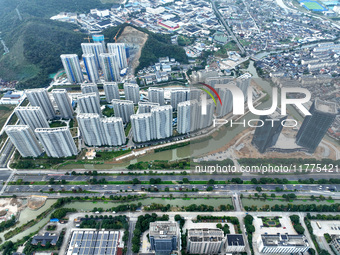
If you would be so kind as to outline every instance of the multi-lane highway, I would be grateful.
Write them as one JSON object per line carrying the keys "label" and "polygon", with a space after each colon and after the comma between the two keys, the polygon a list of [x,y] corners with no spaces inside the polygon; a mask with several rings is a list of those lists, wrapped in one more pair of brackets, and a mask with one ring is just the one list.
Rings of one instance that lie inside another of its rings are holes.
{"label": "multi-lane highway", "polygon": [[[53,178],[57,181],[62,180],[76,182],[87,181],[93,178],[97,178],[98,180],[104,178],[108,181],[132,181],[135,177],[140,181],[148,181],[152,178],[154,179],[159,178],[163,181],[182,181],[184,177],[191,181],[207,181],[211,179],[218,181],[225,181],[230,180],[234,178],[240,178],[245,181],[249,181],[254,178],[260,179],[261,178],[273,178],[286,179],[290,181],[299,179],[303,180],[313,178],[311,179],[317,180],[321,179],[338,178],[340,179],[340,173],[330,173],[326,174],[322,173],[298,174],[282,175],[248,175],[244,176],[240,175],[222,174],[212,174],[214,175],[206,174],[170,175],[100,175],[96,176],[80,175],[66,175],[62,173],[56,174],[47,174],[43,172],[40,174],[29,174],[29,170],[28,173],[22,174],[18,171],[14,176],[12,180],[13,181],[20,179],[24,182],[32,182],[47,181]],[[119,172],[126,172],[126,170],[118,171]]]}
{"label": "multi-lane highway", "polygon": [[[84,191],[92,191],[94,195],[98,195],[98,193],[105,195],[118,194],[129,194],[148,190],[148,188],[155,189],[162,191],[162,194],[168,194],[173,193],[175,194],[182,191],[185,192],[195,191],[197,189],[200,191],[205,191],[208,186],[213,186],[213,192],[226,193],[238,192],[236,193],[245,192],[254,192],[257,186],[260,186],[263,190],[263,192],[274,192],[277,187],[284,191],[289,192],[296,190],[299,192],[305,193],[308,195],[316,195],[319,193],[324,193],[330,195],[335,195],[340,197],[337,192],[333,192],[329,191],[329,188],[336,188],[336,190],[340,190],[340,185],[295,185],[291,184],[287,185],[272,184],[254,185],[237,184],[223,185],[205,185],[201,184],[197,185],[189,184],[184,184],[168,185],[164,184],[150,185],[151,184],[143,185],[140,184],[136,185],[129,184],[119,185],[59,185],[8,185],[3,194],[15,194],[20,195],[24,194],[28,195],[35,194],[41,194],[41,192],[46,192],[53,191],[57,193],[48,194],[54,196],[59,192],[72,191],[76,195]],[[92,194],[84,193],[82,194],[91,196]]]}
{"label": "multi-lane highway", "polygon": [[[240,177],[245,181],[249,181],[253,178],[259,179],[263,177],[276,178],[282,179],[285,178],[290,181],[312,179],[317,180],[327,178],[340,178],[340,173],[335,173],[326,175],[324,174],[315,174],[275,175],[246,175],[248,176],[222,174],[216,175],[203,174],[199,175],[100,175],[96,176],[80,175],[65,175],[64,173],[54,174],[47,174],[44,172],[40,174],[25,172],[25,174],[18,172],[4,171],[0,171],[0,187],[2,194],[15,194],[19,195],[26,194],[39,194],[53,191],[49,196],[54,196],[58,194],[62,196],[68,193],[64,192],[72,192],[78,195],[84,194],[91,195],[88,193],[83,193],[83,191],[92,192],[95,196],[99,193],[104,195],[133,193],[138,192],[156,191],[169,192],[182,192],[205,191],[210,185],[214,192],[219,192],[223,193],[227,192],[245,192],[254,191],[258,185],[266,192],[272,192],[278,189],[288,192],[294,191],[305,192],[327,193],[327,192],[340,190],[340,185],[329,184],[321,185],[315,184],[311,185],[293,184],[248,184],[218,184],[208,185],[207,182],[211,179],[218,181],[225,181]],[[91,184],[90,180],[94,178],[98,180],[105,178],[106,183],[100,184]],[[156,179],[160,178],[163,183],[157,184],[150,184],[150,178]],[[21,185],[13,185],[1,186],[9,178],[12,184],[16,183]],[[136,178],[142,183],[133,185],[132,183],[133,178]],[[187,178],[191,183],[183,183],[183,178]],[[51,184],[49,182],[52,177],[55,183]]]}

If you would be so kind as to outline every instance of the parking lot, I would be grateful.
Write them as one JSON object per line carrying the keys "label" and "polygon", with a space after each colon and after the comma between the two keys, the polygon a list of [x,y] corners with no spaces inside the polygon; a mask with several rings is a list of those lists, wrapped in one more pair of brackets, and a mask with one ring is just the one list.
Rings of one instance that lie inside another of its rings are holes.
{"label": "parking lot", "polygon": [[[278,219],[281,225],[281,227],[265,227],[264,228],[262,219],[260,217],[262,216],[256,216],[258,217],[254,217],[253,225],[254,225],[256,230],[253,236],[254,240],[257,240],[260,235],[265,234],[273,234],[275,235],[279,233],[282,234],[288,233],[289,234],[296,234],[296,232],[294,229],[289,217],[285,216],[283,216]],[[267,218],[269,218],[268,215]]]}
{"label": "parking lot", "polygon": [[[313,228],[313,231],[316,236],[321,236],[323,237],[325,233],[328,233],[330,235],[340,235],[340,221],[329,221],[317,220],[313,220],[312,219],[311,224]],[[317,225],[317,221],[320,225],[321,227],[320,229]]]}

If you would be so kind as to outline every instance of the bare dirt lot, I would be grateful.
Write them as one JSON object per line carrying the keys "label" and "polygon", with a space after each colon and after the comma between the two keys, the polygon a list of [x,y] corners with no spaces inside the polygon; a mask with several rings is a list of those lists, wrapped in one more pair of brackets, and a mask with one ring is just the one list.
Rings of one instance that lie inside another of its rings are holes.
{"label": "bare dirt lot", "polygon": [[[324,153],[325,149],[323,146],[319,146],[313,154],[309,154],[301,151],[297,151],[289,153],[273,152],[267,152],[262,154],[258,152],[258,151],[251,143],[253,135],[248,135],[238,142],[235,146],[236,146],[242,143],[244,144],[243,148],[239,151],[235,151],[235,155],[239,158],[250,158],[248,157],[255,158],[314,158],[318,160],[325,158]],[[283,129],[282,133],[288,138],[295,138],[295,133],[288,129]],[[331,148],[329,148],[329,153],[327,156],[327,158],[335,160],[336,156],[335,151]]]}
{"label": "bare dirt lot", "polygon": [[5,219],[9,219],[12,215],[15,215],[25,207],[23,204],[23,202],[21,199],[11,198],[2,198],[4,199],[0,199],[0,214],[1,220]]}
{"label": "bare dirt lot", "polygon": [[133,74],[136,68],[139,64],[139,59],[141,55],[141,51],[148,38],[147,34],[135,29],[135,28],[128,26],[127,25],[119,37],[117,41],[119,43],[126,43],[130,48],[130,66]]}
{"label": "bare dirt lot", "polygon": [[43,196],[30,196],[32,197],[28,198],[28,202],[27,204],[28,208],[33,209],[31,210],[36,210],[43,206],[45,204],[47,197]]}

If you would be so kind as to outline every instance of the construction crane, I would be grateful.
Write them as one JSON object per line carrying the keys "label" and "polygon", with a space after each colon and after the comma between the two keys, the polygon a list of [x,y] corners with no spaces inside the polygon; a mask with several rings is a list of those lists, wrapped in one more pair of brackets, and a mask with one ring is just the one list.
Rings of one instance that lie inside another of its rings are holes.
{"label": "construction crane", "polygon": [[88,37],[83,39],[88,40],[89,44],[91,42],[91,38],[88,36]]}
{"label": "construction crane", "polygon": [[122,28],[120,28],[117,33],[113,39],[115,40],[115,43],[117,43],[117,37],[121,29]]}

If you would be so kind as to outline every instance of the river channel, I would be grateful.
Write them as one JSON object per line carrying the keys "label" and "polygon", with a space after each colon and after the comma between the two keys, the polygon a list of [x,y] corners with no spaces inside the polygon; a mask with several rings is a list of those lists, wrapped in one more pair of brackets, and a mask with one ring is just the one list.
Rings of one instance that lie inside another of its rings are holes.
{"label": "river channel", "polygon": [[[73,208],[79,211],[92,211],[94,207],[101,208],[105,210],[120,205],[141,202],[143,206],[147,205],[151,205],[153,203],[165,205],[169,204],[172,206],[179,206],[177,207],[188,206],[194,204],[198,205],[203,204],[217,208],[221,205],[232,205],[232,201],[231,198],[182,198],[184,199],[178,198],[174,199],[164,198],[147,198],[141,200],[129,202],[73,202],[65,205],[62,207],[69,208]],[[46,210],[52,205],[56,202],[56,199],[48,199],[43,207],[37,210],[32,210],[26,207],[20,214],[19,219],[19,223],[13,228],[23,225],[29,221],[34,219],[40,214]],[[47,223],[50,219],[50,213],[47,217],[42,220],[32,227],[16,235],[10,239],[13,243],[14,242],[21,239],[25,236],[37,231]],[[4,240],[4,235],[8,230],[0,234],[1,239]]]}

